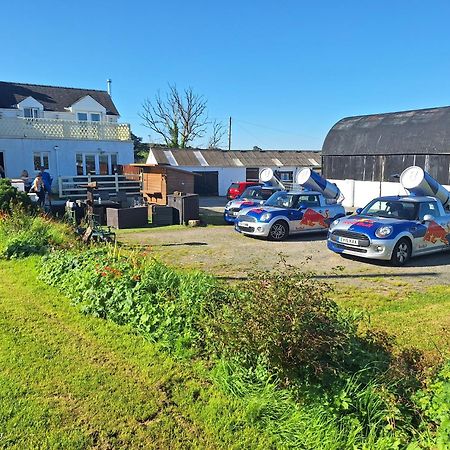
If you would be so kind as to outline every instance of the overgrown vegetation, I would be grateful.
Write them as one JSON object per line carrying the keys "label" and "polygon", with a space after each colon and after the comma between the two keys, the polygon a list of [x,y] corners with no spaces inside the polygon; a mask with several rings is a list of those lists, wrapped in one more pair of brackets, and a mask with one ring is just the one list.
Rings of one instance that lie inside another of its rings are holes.
{"label": "overgrown vegetation", "polygon": [[12,185],[10,180],[5,178],[5,179],[0,178],[0,213],[11,213],[13,209],[18,207],[25,210],[29,211],[33,210],[32,204],[30,199],[26,193],[20,191],[14,187]]}
{"label": "overgrown vegetation", "polygon": [[0,256],[8,259],[24,257],[35,254],[43,254],[53,247],[70,247],[74,245],[75,240],[73,230],[67,225],[44,216],[33,213],[32,215],[21,206],[15,205],[10,212],[3,214],[0,218]]}
{"label": "overgrown vegetation", "polygon": [[430,424],[421,423],[421,403],[413,400],[414,395],[425,384],[427,365],[420,351],[413,349],[395,350],[394,340],[385,334],[369,328],[359,326],[364,317],[341,309],[331,300],[328,286],[301,272],[284,269],[274,273],[255,274],[253,281],[236,287],[225,286],[213,277],[200,272],[177,271],[141,254],[122,256],[115,250],[95,250],[81,253],[57,252],[45,257],[41,278],[62,290],[87,313],[128,325],[173,354],[185,358],[197,355],[215,362],[213,378],[225,392],[247,405],[246,423],[271,431],[274,441],[281,446],[311,448],[399,448],[413,441],[431,449],[433,429],[438,423],[436,417],[429,416]]}

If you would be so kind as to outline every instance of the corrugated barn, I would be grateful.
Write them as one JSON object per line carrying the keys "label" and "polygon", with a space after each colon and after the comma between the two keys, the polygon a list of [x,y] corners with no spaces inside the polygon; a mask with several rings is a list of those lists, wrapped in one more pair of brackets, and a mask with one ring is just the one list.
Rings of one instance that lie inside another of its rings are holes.
{"label": "corrugated barn", "polygon": [[314,151],[270,150],[235,150],[229,151],[205,149],[172,149],[157,147],[150,148],[147,164],[162,166],[170,166],[189,171],[199,175],[194,178],[194,192],[203,195],[225,195],[230,184],[237,181],[258,181],[260,168],[269,167],[277,171],[278,175],[283,181],[292,182],[297,169],[304,167],[320,170],[320,152]]}
{"label": "corrugated barn", "polygon": [[408,166],[417,165],[423,168],[442,184],[450,185],[450,107],[436,108],[344,118],[333,126],[326,137],[322,151],[322,171],[326,178],[333,179],[351,179],[365,181],[394,181],[394,175],[399,174]]}

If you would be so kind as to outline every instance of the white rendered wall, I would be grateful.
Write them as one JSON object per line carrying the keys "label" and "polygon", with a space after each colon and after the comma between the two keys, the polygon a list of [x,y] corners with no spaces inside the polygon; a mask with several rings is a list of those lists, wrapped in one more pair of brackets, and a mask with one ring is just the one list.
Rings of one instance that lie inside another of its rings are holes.
{"label": "white rendered wall", "polygon": [[[345,207],[354,207],[356,208],[363,207],[373,199],[380,196],[384,196],[407,195],[408,193],[401,185],[399,182],[384,182],[358,181],[346,179],[347,180],[330,180],[327,180],[334,183],[339,187],[345,198],[342,204]],[[450,186],[443,185],[445,188],[450,191]]]}
{"label": "white rendered wall", "polygon": [[104,141],[74,140],[60,140],[54,139],[50,140],[40,139],[10,139],[0,138],[0,151],[4,154],[6,176],[10,178],[19,178],[22,170],[26,169],[31,177],[35,174],[33,160],[33,152],[49,152],[49,171],[55,180],[59,176],[76,176],[76,153],[83,153],[97,154],[104,153],[117,153],[118,157],[118,165],[129,164],[134,162],[133,142],[129,141]]}

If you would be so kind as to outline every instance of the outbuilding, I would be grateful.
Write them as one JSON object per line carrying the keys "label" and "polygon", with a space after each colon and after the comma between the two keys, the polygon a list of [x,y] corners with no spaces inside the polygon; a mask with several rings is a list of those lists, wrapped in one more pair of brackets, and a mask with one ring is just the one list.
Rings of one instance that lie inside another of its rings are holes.
{"label": "outbuilding", "polygon": [[433,108],[344,118],[335,124],[328,133],[324,142],[322,152],[322,170],[325,177],[329,179],[385,182],[394,181],[405,168],[414,165],[422,167],[434,178],[444,185],[450,185],[450,106]]}
{"label": "outbuilding", "polygon": [[194,192],[200,195],[216,195],[225,196],[230,184],[237,181],[259,181],[259,173],[262,168],[269,167],[276,171],[280,179],[288,183],[292,183],[297,170],[304,167],[320,170],[320,151],[270,150],[234,150],[228,151],[216,149],[172,149],[160,147],[151,147],[146,163],[156,166],[167,166],[191,172],[197,175],[194,179]]}
{"label": "outbuilding", "polygon": [[141,183],[141,192],[143,196],[148,202],[163,205],[167,205],[167,195],[171,194],[177,191],[187,193],[194,193],[194,179],[196,176],[192,172],[168,166],[158,166],[147,164],[131,164],[123,167],[124,175],[126,176],[139,174]]}

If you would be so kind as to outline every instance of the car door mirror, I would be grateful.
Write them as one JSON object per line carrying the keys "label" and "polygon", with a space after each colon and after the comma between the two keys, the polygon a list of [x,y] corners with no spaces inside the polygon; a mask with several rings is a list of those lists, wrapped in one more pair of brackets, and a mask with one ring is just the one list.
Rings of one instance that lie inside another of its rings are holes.
{"label": "car door mirror", "polygon": [[435,220],[434,216],[430,214],[426,214],[423,218],[422,223],[434,221]]}
{"label": "car door mirror", "polygon": [[360,214],[362,212],[362,208],[357,208],[355,212],[357,213],[355,214]]}

